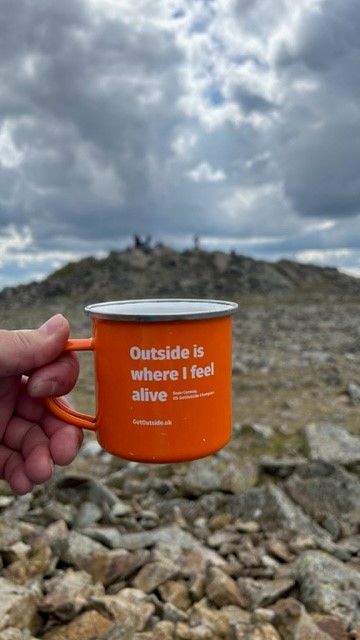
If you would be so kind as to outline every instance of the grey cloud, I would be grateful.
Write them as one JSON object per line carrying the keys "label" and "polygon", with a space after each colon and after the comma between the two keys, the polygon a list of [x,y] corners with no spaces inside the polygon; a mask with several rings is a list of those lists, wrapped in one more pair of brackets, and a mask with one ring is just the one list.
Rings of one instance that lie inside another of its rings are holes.
{"label": "grey cloud", "polygon": [[247,88],[243,86],[238,86],[234,88],[233,93],[234,98],[240,105],[242,109],[246,114],[254,112],[263,113],[268,113],[276,109],[276,105],[272,102],[259,93],[252,91]]}
{"label": "grey cloud", "polygon": [[272,1],[274,0],[235,0],[234,7],[234,16],[238,21],[240,27],[246,32],[253,35],[264,35],[271,32],[278,23],[282,16],[286,13],[287,5],[286,1],[282,0]]}
{"label": "grey cloud", "polygon": [[328,120],[316,130],[303,130],[302,135],[298,136],[283,149],[281,159],[286,193],[294,204],[297,211],[303,215],[312,217],[319,216],[330,218],[353,216],[360,213],[360,179],[359,175],[360,157],[359,136],[360,132],[359,123],[355,122],[346,122],[342,118],[334,121]]}
{"label": "grey cloud", "polygon": [[330,229],[320,229],[314,225],[307,227],[303,224],[298,226],[294,225],[292,229],[290,227],[283,236],[275,237],[268,236],[263,242],[259,241],[253,244],[245,242],[241,246],[241,238],[238,238],[241,249],[246,253],[250,250],[253,255],[270,259],[276,259],[286,256],[293,258],[303,252],[324,254],[330,256],[327,260],[329,264],[349,265],[356,260],[358,266],[360,262],[360,220],[351,218],[340,222]]}
{"label": "grey cloud", "polygon": [[292,65],[296,62],[317,73],[332,73],[340,64],[345,72],[353,54],[358,57],[360,49],[359,37],[360,17],[357,0],[327,0],[318,11],[310,12],[302,24],[295,39],[282,45],[277,54],[277,62],[282,65]]}
{"label": "grey cloud", "polygon": [[279,77],[284,85],[289,87],[281,112],[281,120],[278,128],[273,131],[274,136],[273,143],[287,195],[299,214],[306,217],[343,218],[347,216],[357,216],[360,212],[360,180],[358,176],[358,168],[360,164],[360,125],[357,102],[360,97],[359,75],[360,51],[360,16],[357,2],[353,0],[333,0],[323,5],[321,13],[308,15],[295,39],[295,43],[287,52],[283,49],[277,60]]}
{"label": "grey cloud", "polygon": [[[138,36],[122,22],[92,15],[84,2],[68,0],[60,4],[49,2],[38,4],[23,0],[15,5],[8,0],[1,5],[1,29],[8,37],[1,40],[2,54],[7,63],[6,85],[0,96],[0,112],[3,118],[10,117],[13,124],[13,139],[25,158],[16,189],[18,220],[22,219],[22,208],[35,216],[29,221],[39,240],[47,231],[63,233],[67,224],[70,232],[83,233],[88,236],[127,232],[130,225],[134,225],[134,214],[145,220],[151,206],[153,183],[159,179],[165,165],[172,157],[171,138],[180,117],[176,101],[181,92],[177,68],[181,57],[169,34],[164,31],[151,29]],[[105,183],[103,193],[93,194],[91,170],[87,176],[79,157],[81,150],[93,164],[95,170],[112,172],[118,178],[119,200],[110,203]],[[92,221],[84,229],[84,218]],[[25,181],[20,187],[21,173]],[[35,221],[43,218],[43,226]],[[148,202],[144,211],[146,195]],[[26,64],[30,69],[26,74]]]}
{"label": "grey cloud", "polygon": [[87,25],[87,13],[85,4],[80,0],[64,0],[60,3],[33,2],[29,0],[20,0],[16,4],[10,0],[2,0],[0,7],[1,40],[0,45],[1,60],[14,63],[19,62],[24,54],[41,50],[45,54],[53,54],[55,50],[60,50],[64,45],[63,37],[67,36],[70,29],[73,33]]}

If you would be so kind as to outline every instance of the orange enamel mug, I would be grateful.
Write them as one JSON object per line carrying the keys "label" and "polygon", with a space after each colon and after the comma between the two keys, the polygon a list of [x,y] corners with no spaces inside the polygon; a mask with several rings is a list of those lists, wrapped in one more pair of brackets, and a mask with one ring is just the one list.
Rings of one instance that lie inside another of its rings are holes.
{"label": "orange enamel mug", "polygon": [[232,424],[232,317],[238,305],[233,302],[218,300],[174,299],[158,299],[103,302],[86,306],[84,311],[92,320],[92,338],[69,340],[64,349],[73,351],[94,350],[96,413],[94,417],[72,410],[58,398],[49,398],[45,401],[48,407],[56,416],[70,424],[95,431],[100,446],[112,454],[128,460],[150,463],[180,462],[204,457],[222,448],[230,440]]}

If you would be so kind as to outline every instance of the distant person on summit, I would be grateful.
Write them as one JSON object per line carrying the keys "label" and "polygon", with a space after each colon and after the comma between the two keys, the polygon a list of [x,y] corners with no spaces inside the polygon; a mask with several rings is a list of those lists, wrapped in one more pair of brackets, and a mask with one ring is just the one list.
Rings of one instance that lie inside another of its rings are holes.
{"label": "distant person on summit", "polygon": [[82,431],[63,422],[51,414],[45,407],[41,399],[46,397],[66,394],[74,387],[79,371],[77,356],[72,352],[63,353],[64,346],[69,336],[70,329],[67,320],[59,314],[54,316],[38,329],[12,331],[0,330],[0,478],[6,480],[15,494],[22,495],[32,491],[34,486],[45,482],[51,478],[55,465],[67,465],[74,459],[81,445],[83,437]]}

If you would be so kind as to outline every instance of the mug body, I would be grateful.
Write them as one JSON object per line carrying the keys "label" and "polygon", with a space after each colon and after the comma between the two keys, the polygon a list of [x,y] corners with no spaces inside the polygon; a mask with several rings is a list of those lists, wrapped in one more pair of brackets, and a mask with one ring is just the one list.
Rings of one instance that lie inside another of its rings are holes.
{"label": "mug body", "polygon": [[96,430],[100,445],[109,452],[125,459],[150,463],[176,462],[201,458],[222,448],[231,438],[232,317],[237,305],[229,302],[198,300],[143,300],[106,303],[88,306],[85,311],[91,317],[93,326],[96,388]]}

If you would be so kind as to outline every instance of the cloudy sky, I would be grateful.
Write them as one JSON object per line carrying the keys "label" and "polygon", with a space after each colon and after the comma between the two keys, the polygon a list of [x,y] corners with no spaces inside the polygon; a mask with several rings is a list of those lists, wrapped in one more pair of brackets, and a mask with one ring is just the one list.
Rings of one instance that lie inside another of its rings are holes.
{"label": "cloudy sky", "polygon": [[197,235],[203,248],[231,250],[272,261],[282,257],[360,270],[360,14],[358,0],[60,0],[0,0],[0,287],[41,278],[65,262],[129,246],[135,233],[181,248],[190,247]]}

